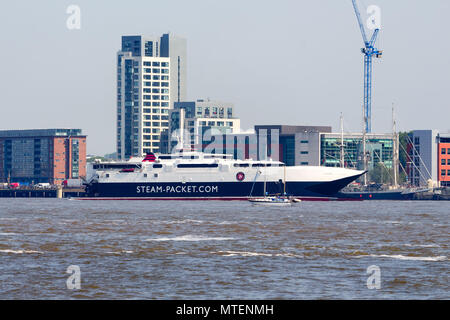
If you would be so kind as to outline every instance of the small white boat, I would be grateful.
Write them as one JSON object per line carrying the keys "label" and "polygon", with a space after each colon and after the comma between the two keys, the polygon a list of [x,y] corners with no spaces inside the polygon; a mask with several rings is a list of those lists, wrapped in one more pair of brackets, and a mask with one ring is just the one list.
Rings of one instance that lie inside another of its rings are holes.
{"label": "small white boat", "polygon": [[[251,191],[250,194],[250,198],[247,200],[254,205],[277,206],[289,206],[295,203],[301,202],[301,200],[299,199],[287,197],[285,188],[286,184],[284,183],[283,182],[284,188],[284,196],[277,195],[271,196],[268,195],[266,191],[266,178],[264,178],[264,197],[262,198],[252,198],[251,195]],[[260,173],[263,173],[258,170],[257,174]],[[255,182],[256,180],[256,175],[255,177]],[[253,186],[252,189],[253,191]]]}
{"label": "small white boat", "polygon": [[[268,197],[260,198],[252,198],[248,199],[249,202],[255,205],[278,206],[289,206],[293,204],[294,200],[292,199],[279,197],[277,196],[266,196]],[[296,202],[300,199],[294,199],[297,200]]]}

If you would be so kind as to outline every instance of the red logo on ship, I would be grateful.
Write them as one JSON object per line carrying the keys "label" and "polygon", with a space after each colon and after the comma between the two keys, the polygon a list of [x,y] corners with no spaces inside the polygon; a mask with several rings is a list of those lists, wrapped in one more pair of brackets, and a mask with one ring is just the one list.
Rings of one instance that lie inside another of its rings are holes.
{"label": "red logo on ship", "polygon": [[238,172],[236,175],[236,179],[239,181],[243,181],[245,178],[245,174],[242,172]]}

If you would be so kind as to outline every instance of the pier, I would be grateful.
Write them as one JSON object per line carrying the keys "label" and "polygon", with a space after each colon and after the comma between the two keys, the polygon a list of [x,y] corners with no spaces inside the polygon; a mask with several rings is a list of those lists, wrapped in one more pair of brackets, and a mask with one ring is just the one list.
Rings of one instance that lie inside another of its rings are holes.
{"label": "pier", "polygon": [[65,189],[57,188],[41,189],[31,188],[27,189],[23,188],[16,189],[0,189],[0,198],[60,198],[77,197],[81,197],[85,196],[85,190],[82,188],[63,188]]}

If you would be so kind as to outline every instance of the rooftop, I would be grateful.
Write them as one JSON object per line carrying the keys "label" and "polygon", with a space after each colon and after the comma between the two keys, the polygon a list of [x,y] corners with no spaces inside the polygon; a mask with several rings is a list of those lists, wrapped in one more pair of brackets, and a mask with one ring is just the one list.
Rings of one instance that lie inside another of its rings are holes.
{"label": "rooftop", "polygon": [[38,137],[61,136],[84,136],[81,129],[61,128],[53,128],[51,129],[36,129],[14,130],[0,130],[0,138],[29,137]]}

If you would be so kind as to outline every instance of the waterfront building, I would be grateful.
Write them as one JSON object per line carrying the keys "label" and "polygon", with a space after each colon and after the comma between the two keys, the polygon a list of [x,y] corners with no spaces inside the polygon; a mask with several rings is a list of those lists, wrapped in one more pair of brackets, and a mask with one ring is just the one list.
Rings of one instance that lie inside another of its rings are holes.
{"label": "waterfront building", "polygon": [[[364,147],[366,154],[366,160],[367,164],[365,169],[371,171],[379,164],[384,168],[388,170],[393,169],[394,162],[394,145],[395,141],[392,134],[381,134],[371,133],[363,135],[362,133],[329,133],[325,134],[323,132],[320,136],[320,159],[321,165],[333,167],[341,167],[341,150],[343,150],[343,166],[347,168],[364,169]],[[343,148],[340,147],[343,141]]]}
{"label": "waterfront building", "polygon": [[408,180],[411,185],[418,186],[429,186],[429,180],[433,185],[450,186],[450,134],[439,133],[435,128],[428,130],[414,130],[408,134],[407,155],[407,166]]}
{"label": "waterfront building", "polygon": [[122,48],[117,54],[117,154],[119,159],[128,159],[133,156],[141,156],[147,153],[160,151],[160,138],[161,132],[169,128],[169,111],[173,106],[174,102],[184,100],[186,93],[186,40],[170,34],[165,34],[161,37],[143,36],[122,36]]}
{"label": "waterfront building", "polygon": [[174,109],[169,111],[169,128],[162,138],[161,148],[161,152],[168,153],[178,144],[184,148],[196,149],[200,151],[204,151],[205,147],[215,141],[214,135],[225,135],[239,132],[240,128],[240,119],[234,115],[234,107],[232,103],[210,100],[199,99],[195,101],[174,102]]}
{"label": "waterfront building", "polygon": [[437,140],[438,146],[438,180],[441,186],[445,186],[450,187],[450,133],[444,134],[442,133],[438,135],[438,142]]}
{"label": "waterfront building", "polygon": [[[331,126],[304,126],[282,125],[256,125],[255,128],[256,135],[258,136],[258,156],[263,158],[267,157],[284,162],[287,166],[302,165],[319,165],[318,157],[319,151],[319,137],[321,132],[330,133],[332,129]],[[261,150],[261,148],[266,148],[266,150]]]}
{"label": "waterfront building", "polygon": [[[264,157],[266,152],[260,150],[262,141],[267,143],[267,156],[282,161],[287,165],[341,167],[370,171],[367,176],[370,180],[375,169],[383,170],[383,176],[394,175],[393,169],[396,162],[394,158],[394,147],[395,139],[392,134],[387,134],[337,133],[332,133],[331,126],[277,126],[255,126],[255,130],[258,137],[258,152],[259,158]],[[279,134],[279,139],[272,136]],[[364,149],[366,156],[366,161],[364,161]]]}
{"label": "waterfront building", "polygon": [[63,180],[82,178],[86,176],[86,136],[82,134],[81,129],[38,129],[34,130],[0,130],[0,182],[18,182],[24,184],[48,183],[53,184],[62,184]]}
{"label": "waterfront building", "polygon": [[408,180],[411,185],[416,186],[427,186],[429,180],[436,182],[438,181],[438,145],[437,143],[439,134],[438,130],[414,130],[408,134],[408,138],[407,151],[408,155],[407,160],[407,164]]}

